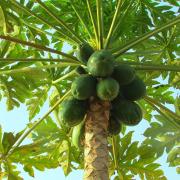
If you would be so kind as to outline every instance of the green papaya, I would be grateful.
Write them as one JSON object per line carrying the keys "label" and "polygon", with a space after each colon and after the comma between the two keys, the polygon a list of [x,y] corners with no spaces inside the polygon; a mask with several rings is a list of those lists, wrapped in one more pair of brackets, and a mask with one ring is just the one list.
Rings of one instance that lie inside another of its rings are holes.
{"label": "green papaya", "polygon": [[108,128],[108,133],[110,136],[114,135],[118,135],[120,132],[122,128],[122,126],[120,122],[112,115],[110,115],[109,123]]}
{"label": "green papaya", "polygon": [[131,66],[123,64],[124,65],[119,65],[115,67],[113,72],[112,77],[118,81],[120,85],[125,85],[130,83],[135,77],[135,72],[134,68],[131,67]]}
{"label": "green papaya", "polygon": [[59,116],[62,123],[70,127],[76,126],[77,125],[81,122],[82,122],[85,115],[87,111],[88,105],[86,101],[81,101],[74,98],[70,98],[65,100],[60,104],[59,111]]}
{"label": "green papaya", "polygon": [[146,93],[146,86],[144,82],[143,82],[137,75],[134,80],[130,83],[126,85],[122,86],[121,87],[121,91],[124,97],[129,100],[133,101],[138,100],[144,97]]}
{"label": "green papaya", "polygon": [[112,110],[111,110],[114,116],[118,118],[116,119],[121,123],[125,124],[126,125],[133,126],[138,124],[142,119],[142,113],[141,109],[137,103],[127,100],[120,99],[122,100],[116,101],[112,104]]}
{"label": "green papaya", "polygon": [[83,100],[87,99],[92,96],[96,93],[96,87],[97,79],[90,75],[82,75],[78,77],[73,81],[71,88],[71,91],[74,98],[81,100]]}
{"label": "green papaya", "polygon": [[108,78],[104,79],[98,82],[97,87],[97,95],[101,100],[105,100],[110,101],[117,97],[117,96],[119,92],[119,85],[117,81],[111,78]]}
{"label": "green papaya", "polygon": [[88,72],[94,76],[99,77],[106,77],[111,75],[114,69],[114,61],[113,63],[114,58],[110,52],[106,50],[98,50],[100,51],[95,51],[90,57],[87,64]]}
{"label": "green papaya", "polygon": [[92,47],[87,43],[84,43],[79,46],[78,55],[78,59],[82,62],[86,64],[87,63],[89,58],[93,53],[94,51]]}
{"label": "green papaya", "polygon": [[76,148],[80,149],[82,146],[82,142],[84,135],[85,128],[85,124],[83,120],[81,123],[76,126],[73,127],[72,136],[72,143]]}

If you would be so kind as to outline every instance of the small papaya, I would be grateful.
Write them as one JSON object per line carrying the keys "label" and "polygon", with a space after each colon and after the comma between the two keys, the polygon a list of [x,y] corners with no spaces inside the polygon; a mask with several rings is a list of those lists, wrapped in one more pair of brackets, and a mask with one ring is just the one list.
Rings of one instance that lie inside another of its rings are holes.
{"label": "small papaya", "polygon": [[108,129],[108,133],[110,136],[114,135],[118,135],[120,132],[122,128],[122,124],[111,114],[109,120]]}
{"label": "small papaya", "polygon": [[126,85],[122,86],[121,87],[121,91],[124,97],[129,100],[133,101],[138,100],[144,97],[146,93],[146,86],[144,82],[143,82],[137,75],[134,80],[130,83]]}
{"label": "small papaya", "polygon": [[87,75],[82,75],[76,78],[73,82],[71,88],[71,90],[73,97],[79,100],[83,100],[87,99],[92,96],[96,93],[96,86],[97,80],[93,76],[86,74]]}
{"label": "small papaya", "polygon": [[62,123],[70,127],[76,126],[77,125],[81,122],[82,122],[85,115],[87,111],[88,105],[86,101],[81,101],[74,98],[68,98],[70,99],[66,99],[60,104],[59,111],[59,116]]}
{"label": "small papaya", "polygon": [[114,61],[113,63],[114,58],[110,52],[106,50],[98,50],[100,51],[95,51],[90,57],[88,61],[87,66],[88,72],[94,76],[99,77],[106,77],[111,75],[114,69]]}
{"label": "small papaya", "polygon": [[72,136],[72,143],[76,148],[80,149],[82,146],[82,142],[84,135],[85,127],[85,123],[83,120],[81,123],[73,127]]}
{"label": "small papaya", "polygon": [[128,65],[122,64],[123,65],[119,65],[115,67],[113,72],[112,77],[118,81],[120,85],[125,85],[130,83],[135,77],[135,71],[133,67],[132,69],[132,67]]}
{"label": "small papaya", "polygon": [[94,53],[94,49],[87,43],[84,43],[80,45],[78,50],[78,54],[77,55],[79,60],[84,63],[86,64],[87,63],[90,56]]}
{"label": "small papaya", "polygon": [[112,104],[112,110],[111,110],[114,115],[120,123],[122,123],[126,125],[133,126],[138,124],[142,119],[142,113],[141,109],[137,103],[127,100],[122,99],[118,101],[114,101],[116,102]]}
{"label": "small papaya", "polygon": [[98,82],[97,87],[97,95],[101,100],[105,100],[110,101],[116,98],[119,92],[119,85],[117,81],[111,78],[107,78],[105,79],[104,79]]}

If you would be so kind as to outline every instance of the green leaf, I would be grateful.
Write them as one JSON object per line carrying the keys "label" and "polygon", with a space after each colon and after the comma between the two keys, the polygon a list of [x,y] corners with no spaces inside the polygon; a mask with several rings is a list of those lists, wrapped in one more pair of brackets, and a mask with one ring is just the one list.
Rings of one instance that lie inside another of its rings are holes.
{"label": "green leaf", "polygon": [[4,148],[4,153],[6,153],[9,149],[10,151],[10,149],[13,145],[15,142],[15,138],[12,132],[6,133],[8,132],[4,132],[2,142],[3,150]]}
{"label": "green leaf", "polygon": [[26,102],[26,105],[29,112],[29,120],[32,120],[35,116],[37,114],[40,112],[40,109],[44,104],[47,98],[48,94],[49,87],[47,86],[42,87],[44,88],[40,88],[36,89],[35,93],[34,91],[32,95],[33,97],[31,99]]}
{"label": "green leaf", "polygon": [[29,165],[26,165],[23,167],[24,171],[28,172],[28,174],[32,177],[34,177],[34,172],[33,168]]}

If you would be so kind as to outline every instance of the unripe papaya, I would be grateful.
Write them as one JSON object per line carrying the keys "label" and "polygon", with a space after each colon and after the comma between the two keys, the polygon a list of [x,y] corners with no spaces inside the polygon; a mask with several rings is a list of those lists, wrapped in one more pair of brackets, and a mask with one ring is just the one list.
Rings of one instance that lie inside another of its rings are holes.
{"label": "unripe papaya", "polygon": [[129,100],[134,101],[138,100],[144,97],[146,93],[146,86],[144,82],[143,82],[137,75],[134,80],[130,83],[126,85],[122,86],[121,87],[121,91],[124,97]]}
{"label": "unripe papaya", "polygon": [[108,130],[108,134],[112,136],[113,135],[118,135],[120,132],[122,128],[122,127],[121,123],[111,114],[109,119]]}
{"label": "unripe papaya", "polygon": [[97,87],[97,95],[101,100],[105,100],[110,101],[117,97],[117,96],[119,92],[119,85],[117,81],[111,78],[108,78],[104,79],[98,82]]}
{"label": "unripe papaya", "polygon": [[85,124],[83,120],[81,123],[76,126],[73,127],[72,138],[72,143],[76,148],[80,149],[82,146],[82,141],[84,136],[85,126]]}
{"label": "unripe papaya", "polygon": [[59,113],[60,119],[62,122],[63,123],[68,126],[71,127],[78,125],[81,121],[82,122],[85,115],[87,111],[88,105],[86,101],[81,101],[74,98],[70,98],[65,100],[60,104]]}
{"label": "unripe papaya", "polygon": [[118,101],[116,100],[112,105],[112,112],[120,123],[122,123],[126,125],[133,126],[138,124],[142,119],[142,113],[141,109],[138,104],[137,104],[134,102],[128,100],[124,100],[122,99]]}
{"label": "unripe papaya", "polygon": [[79,60],[84,63],[86,64],[87,63],[89,58],[93,53],[94,51],[92,47],[87,43],[84,43],[79,46],[78,55],[77,55]]}
{"label": "unripe papaya", "polygon": [[110,52],[106,50],[98,50],[100,51],[95,51],[90,57],[87,64],[88,70],[88,72],[94,76],[99,77],[106,77],[111,75],[114,69],[114,61],[113,63],[114,58]]}
{"label": "unripe papaya", "polygon": [[112,77],[118,81],[120,85],[124,85],[128,84],[133,81],[133,80],[135,77],[135,71],[133,67],[132,69],[132,67],[128,65],[122,64],[123,65],[119,65],[115,67],[113,72]]}
{"label": "unripe papaya", "polygon": [[72,96],[73,94],[74,98],[81,100],[83,100],[87,99],[92,96],[96,93],[96,86],[97,80],[93,76],[86,74],[87,75],[82,75],[76,78],[73,82],[71,88]]}

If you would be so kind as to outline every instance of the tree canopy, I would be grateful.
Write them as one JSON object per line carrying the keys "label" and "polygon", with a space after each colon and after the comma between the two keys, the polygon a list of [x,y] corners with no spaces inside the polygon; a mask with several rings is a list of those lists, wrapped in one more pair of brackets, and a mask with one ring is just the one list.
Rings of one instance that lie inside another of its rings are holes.
{"label": "tree canopy", "polygon": [[[6,176],[9,180],[22,179],[17,168],[18,163],[22,164],[26,172],[33,177],[35,168],[41,171],[61,166],[67,176],[72,170],[83,169],[83,150],[72,145],[71,140],[72,129],[62,125],[58,115],[58,105],[69,95],[72,81],[78,74],[74,71],[77,66],[86,66],[77,59],[78,46],[84,42],[88,42],[94,49],[108,49],[115,56],[115,63],[131,65],[147,85],[147,97],[137,102],[142,107],[144,120],[148,121],[149,125],[145,131],[143,141],[132,141],[133,131],[129,131],[125,125],[119,136],[108,137],[110,163],[109,172],[110,176],[114,175],[114,179],[131,179],[137,175],[142,179],[166,179],[157,161],[164,153],[168,154],[167,164],[174,168],[180,173],[180,149],[179,145],[180,133],[180,100],[177,93],[180,87],[180,74],[179,47],[180,17],[178,13],[179,3],[175,0],[158,1],[154,0],[84,0],[80,1],[74,0],[47,0],[43,1],[37,0],[1,0],[0,5],[0,99],[5,98],[8,112],[25,103],[29,116],[27,128],[16,134],[12,132],[4,132],[0,126],[0,179]],[[50,110],[41,119],[35,119],[41,108],[48,100]],[[21,145],[22,141],[30,134],[31,144]],[[135,126],[134,131],[138,130]]]}

